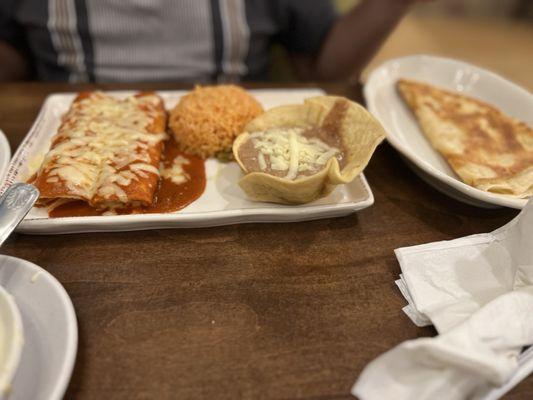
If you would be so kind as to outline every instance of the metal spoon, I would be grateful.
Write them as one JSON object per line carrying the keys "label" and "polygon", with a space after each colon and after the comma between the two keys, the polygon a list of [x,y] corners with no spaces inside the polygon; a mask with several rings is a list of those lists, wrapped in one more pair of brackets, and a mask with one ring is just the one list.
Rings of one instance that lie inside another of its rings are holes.
{"label": "metal spoon", "polygon": [[8,188],[0,198],[0,247],[33,206],[39,196],[39,191],[32,185],[24,183],[15,183]]}

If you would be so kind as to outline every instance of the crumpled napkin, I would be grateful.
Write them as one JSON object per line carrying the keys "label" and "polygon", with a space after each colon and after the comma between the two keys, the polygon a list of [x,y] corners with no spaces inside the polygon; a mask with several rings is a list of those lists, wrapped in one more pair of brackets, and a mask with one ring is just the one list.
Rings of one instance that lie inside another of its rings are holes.
{"label": "crumpled napkin", "polygon": [[530,200],[522,212],[508,224],[490,233],[395,250],[402,272],[397,284],[409,304],[403,310],[417,326],[434,324],[440,335],[434,338],[423,338],[405,342],[379,357],[367,366],[352,389],[353,394],[364,400],[393,398],[398,400],[407,399],[497,399],[509,390],[533,370],[533,349],[523,352],[524,346],[533,344],[533,200]]}

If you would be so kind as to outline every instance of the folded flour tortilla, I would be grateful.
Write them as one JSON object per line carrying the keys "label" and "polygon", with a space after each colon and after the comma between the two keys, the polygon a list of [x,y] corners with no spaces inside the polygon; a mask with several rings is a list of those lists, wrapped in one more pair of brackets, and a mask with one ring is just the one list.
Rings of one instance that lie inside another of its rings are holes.
{"label": "folded flour tortilla", "polygon": [[496,108],[479,100],[438,88],[428,84],[404,79],[400,79],[397,84],[399,92],[416,117],[424,133],[435,149],[439,151],[460,178],[466,183],[484,191],[506,195],[517,198],[526,198],[533,195],[533,129],[524,123],[506,115]]}

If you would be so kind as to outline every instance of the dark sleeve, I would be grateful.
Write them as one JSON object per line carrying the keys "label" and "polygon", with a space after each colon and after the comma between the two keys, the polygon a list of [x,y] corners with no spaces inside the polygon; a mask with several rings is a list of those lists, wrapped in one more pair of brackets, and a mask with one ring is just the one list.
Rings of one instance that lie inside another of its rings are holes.
{"label": "dark sleeve", "polygon": [[338,16],[332,0],[278,0],[276,13],[278,25],[281,29],[278,38],[279,42],[285,46],[289,52],[297,54],[313,55],[317,53]]}
{"label": "dark sleeve", "polygon": [[21,26],[17,24],[13,14],[16,7],[16,0],[0,0],[0,40],[6,42],[23,53],[26,49],[26,45],[24,36],[24,32]]}

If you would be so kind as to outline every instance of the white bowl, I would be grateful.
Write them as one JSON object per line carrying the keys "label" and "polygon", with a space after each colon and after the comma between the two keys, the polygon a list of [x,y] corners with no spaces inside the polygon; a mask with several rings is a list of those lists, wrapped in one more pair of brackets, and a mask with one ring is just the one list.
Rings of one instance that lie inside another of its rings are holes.
{"label": "white bowl", "polygon": [[0,255],[0,285],[14,297],[20,310],[24,332],[24,344],[17,371],[11,383],[11,389],[4,400],[62,400],[68,385],[75,362],[77,350],[78,336],[76,316],[71,300],[63,287],[49,272],[30,262],[10,256]]}
{"label": "white bowl", "polygon": [[507,114],[533,125],[533,96],[528,91],[496,74],[479,67],[457,60],[425,55],[415,55],[387,61],[372,72],[364,88],[364,94],[369,111],[381,122],[385,129],[389,143],[410,161],[409,165],[413,167],[419,175],[424,176],[424,180],[439,190],[454,198],[479,206],[503,206],[520,209],[524,207],[527,200],[482,191],[466,184],[459,179],[444,159],[430,144],[419,127],[418,123],[397,92],[396,83],[399,78],[408,78],[422,81],[480,99],[497,107]]}
{"label": "white bowl", "polygon": [[11,386],[11,384],[20,361],[23,345],[23,328],[21,316],[17,306],[12,296],[0,285],[0,399],[8,396]]}

